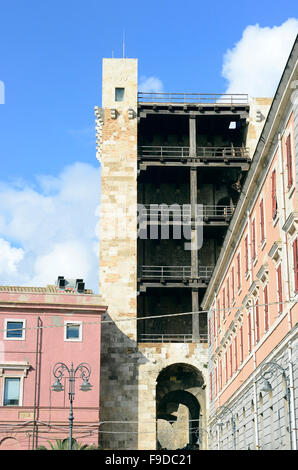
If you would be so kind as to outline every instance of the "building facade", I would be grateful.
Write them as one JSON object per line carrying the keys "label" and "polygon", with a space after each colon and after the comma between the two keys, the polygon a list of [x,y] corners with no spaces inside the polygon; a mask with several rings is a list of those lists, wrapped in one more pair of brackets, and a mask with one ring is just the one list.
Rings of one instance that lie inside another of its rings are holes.
{"label": "building facade", "polygon": [[101,415],[105,423],[102,428],[103,447],[113,449],[174,449],[189,446],[207,448],[208,434],[208,334],[207,313],[201,312],[201,304],[250,165],[251,159],[271,103],[270,99],[250,98],[246,95],[162,94],[138,93],[137,59],[103,59],[102,106],[95,108],[97,136],[97,157],[101,164],[100,291],[104,305],[109,298],[109,311],[105,318],[111,321],[102,327]]}
{"label": "building facade", "polygon": [[297,190],[298,172],[298,106],[296,89],[298,82],[298,44],[296,40],[280,81],[259,140],[218,260],[202,303],[202,308],[208,310],[209,340],[209,447],[213,449],[226,449],[277,450],[297,448],[297,414],[298,400],[297,393],[298,375],[297,362],[298,344],[297,329],[298,309],[297,304],[298,282],[298,194]]}
{"label": "building facade", "polygon": [[99,302],[99,296],[85,289],[83,280],[73,283],[60,276],[58,285],[39,287],[0,286],[0,450],[32,450],[42,445],[48,447],[48,440],[54,443],[56,439],[67,439],[69,426],[69,382],[65,370],[60,382],[64,389],[58,393],[51,389],[56,380],[54,376],[55,363],[64,363],[70,370],[72,363],[75,370],[80,363],[87,363],[91,369],[89,381],[93,388],[87,392],[81,391],[82,380],[80,368],[76,373],[73,409],[74,418],[73,427],[73,438],[79,442],[98,445],[99,439],[100,351],[101,318],[106,310]]}

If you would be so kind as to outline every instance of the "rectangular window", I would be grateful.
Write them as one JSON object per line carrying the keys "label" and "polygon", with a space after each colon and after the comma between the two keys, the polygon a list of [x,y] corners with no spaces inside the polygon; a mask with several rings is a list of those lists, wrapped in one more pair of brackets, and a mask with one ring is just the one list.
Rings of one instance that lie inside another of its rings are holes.
{"label": "rectangular window", "polygon": [[241,285],[241,276],[240,259],[240,253],[238,253],[237,258],[237,284],[238,290],[240,289]]}
{"label": "rectangular window", "polygon": [[277,214],[277,201],[276,182],[276,170],[273,170],[271,178],[272,188],[272,217],[274,220]]}
{"label": "rectangular window", "polygon": [[264,324],[265,330],[266,332],[269,328],[269,318],[268,311],[269,313],[268,304],[268,291],[267,284],[264,288]]}
{"label": "rectangular window", "polygon": [[251,315],[249,312],[247,317],[248,325],[248,351],[251,352],[252,346],[252,334],[251,319]]}
{"label": "rectangular window", "polygon": [[238,368],[238,349],[237,340],[237,336],[235,336],[234,341],[235,358],[235,370],[239,369]]}
{"label": "rectangular window", "polygon": [[82,341],[82,322],[72,322],[66,321],[65,324],[65,333],[64,340],[67,341]]}
{"label": "rectangular window", "polygon": [[215,367],[215,396],[217,396],[218,392],[218,387],[217,380],[218,382],[217,371],[217,367]]}
{"label": "rectangular window", "polygon": [[243,336],[243,327],[241,324],[240,331],[240,359],[241,363],[243,362],[244,358],[244,353]]}
{"label": "rectangular window", "polygon": [[14,339],[21,340],[25,339],[25,320],[6,319],[5,322],[5,339]]}
{"label": "rectangular window", "polygon": [[292,186],[293,182],[293,177],[292,162],[291,143],[291,135],[288,135],[286,142],[286,148],[287,166],[288,184],[288,188],[290,188]]}
{"label": "rectangular window", "polygon": [[232,377],[233,373],[233,363],[232,348],[232,342],[229,347],[230,361],[230,377]]}
{"label": "rectangular window", "polygon": [[226,314],[225,309],[225,288],[223,288],[222,301],[223,299],[223,317],[224,319]]}
{"label": "rectangular window", "polygon": [[280,264],[277,269],[277,275],[278,293],[278,297],[279,303],[278,312],[281,313],[282,311],[282,283],[281,268],[281,264]]}
{"label": "rectangular window", "polygon": [[4,391],[3,406],[17,406],[19,405],[20,397],[20,378],[6,377],[5,376],[4,383]]}
{"label": "rectangular window", "polygon": [[295,292],[297,292],[298,290],[298,238],[296,238],[293,244],[293,258],[294,276],[294,280]]}
{"label": "rectangular window", "polygon": [[217,321],[218,331],[220,328],[220,319],[221,315],[220,306],[220,301],[218,298],[217,305],[217,311],[218,309],[217,316]]}
{"label": "rectangular window", "polygon": [[126,89],[122,88],[115,88],[115,101],[118,102],[123,101],[124,99],[124,90]]}
{"label": "rectangular window", "polygon": [[231,274],[232,290],[232,301],[236,300],[235,299],[235,287],[234,272],[234,265],[232,268]]}
{"label": "rectangular window", "polygon": [[245,272],[248,273],[248,265],[249,267],[248,258],[248,236],[246,236],[245,239]]}
{"label": "rectangular window", "polygon": [[256,342],[258,342],[260,338],[260,334],[259,321],[259,303],[257,298],[256,303],[255,309],[256,321]]}
{"label": "rectangular window", "polygon": [[255,218],[252,222],[252,258],[255,259],[256,257],[256,239],[255,222]]}
{"label": "rectangular window", "polygon": [[261,237],[261,242],[264,242],[265,238],[264,221],[264,207],[263,198],[260,203],[260,219]]}
{"label": "rectangular window", "polygon": [[213,336],[216,337],[216,317],[215,308],[213,311],[213,327],[214,329]]}
{"label": "rectangular window", "polygon": [[229,279],[227,279],[227,308],[230,309],[230,296],[229,283]]}
{"label": "rectangular window", "polygon": [[225,369],[226,379],[226,383],[228,380],[228,352],[226,349],[225,356]]}
{"label": "rectangular window", "polygon": [[212,377],[212,373],[210,373],[210,399],[212,402],[213,398],[213,393],[211,392],[213,392],[212,388],[213,390]]}
{"label": "rectangular window", "polygon": [[221,358],[219,366],[220,372],[220,380],[219,387],[220,385],[220,390],[222,390],[222,384],[223,386],[222,377],[222,360]]}

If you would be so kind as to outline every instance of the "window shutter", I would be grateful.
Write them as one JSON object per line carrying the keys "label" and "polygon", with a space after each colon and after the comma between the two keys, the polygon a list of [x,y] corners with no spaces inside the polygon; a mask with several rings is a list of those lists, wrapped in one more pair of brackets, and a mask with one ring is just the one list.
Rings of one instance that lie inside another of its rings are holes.
{"label": "window shutter", "polygon": [[288,188],[292,187],[293,181],[292,162],[291,147],[291,138],[290,134],[287,138],[286,143],[287,165],[288,181]]}
{"label": "window shutter", "polygon": [[272,218],[275,218],[276,214],[277,206],[276,185],[276,170],[273,170],[272,175]]}
{"label": "window shutter", "polygon": [[263,198],[260,203],[260,216],[261,234],[261,241],[263,242],[265,238],[264,223],[264,209]]}

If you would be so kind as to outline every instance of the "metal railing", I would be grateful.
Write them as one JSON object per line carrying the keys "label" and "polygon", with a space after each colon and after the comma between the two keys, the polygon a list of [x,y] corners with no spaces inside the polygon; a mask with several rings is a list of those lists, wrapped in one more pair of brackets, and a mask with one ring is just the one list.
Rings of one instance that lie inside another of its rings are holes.
{"label": "metal railing", "polygon": [[241,159],[249,160],[249,149],[246,147],[236,147],[232,146],[228,147],[221,146],[209,147],[196,147],[196,152],[195,157],[190,156],[190,147],[186,146],[139,146],[138,153],[140,159],[145,160],[177,160],[195,158],[205,160],[218,160]]}
{"label": "metal railing", "polygon": [[[141,279],[150,279],[148,280],[157,279],[165,279],[172,280],[189,279],[192,277],[191,266],[155,266],[143,265],[138,268],[138,274]],[[214,268],[214,266],[198,266],[198,278],[203,279],[210,279]]]}
{"label": "metal railing", "polygon": [[248,94],[224,94],[216,93],[212,94],[208,93],[160,93],[138,92],[138,103],[145,103],[160,104],[164,103],[197,104],[224,104],[228,105],[239,104],[248,104]]}
{"label": "metal railing", "polygon": [[[166,221],[173,219],[177,221],[190,223],[191,211],[191,204],[185,204],[181,205],[175,204],[160,204],[155,203],[151,204],[144,204],[139,215],[144,219],[155,221],[165,219]],[[198,206],[196,216],[205,218],[206,219],[224,219],[231,218],[234,211],[234,207],[225,205],[202,205],[202,208]]]}
{"label": "metal railing", "polygon": [[[144,342],[165,343],[189,343],[193,342],[193,335],[191,334],[168,334],[158,333],[156,334],[150,333],[146,334],[140,334],[139,339],[140,342]],[[201,334],[200,333],[198,342],[203,343],[207,343],[208,341],[208,335],[206,334]]]}

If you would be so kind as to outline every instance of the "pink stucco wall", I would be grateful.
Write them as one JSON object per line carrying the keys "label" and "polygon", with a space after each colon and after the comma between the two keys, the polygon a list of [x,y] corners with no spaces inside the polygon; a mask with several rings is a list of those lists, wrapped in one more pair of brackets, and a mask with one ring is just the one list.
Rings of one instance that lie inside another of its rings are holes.
{"label": "pink stucco wall", "polygon": [[[81,379],[76,379],[76,391],[74,403],[74,436],[79,442],[98,443],[98,429],[96,425],[99,421],[100,375],[100,326],[101,316],[107,309],[99,305],[99,297],[93,294],[53,293],[11,292],[0,291],[0,449],[10,448],[32,449],[32,424],[34,413],[34,396],[37,395],[36,419],[40,424],[37,445],[47,445],[47,439],[53,441],[57,438],[68,438],[68,417],[69,413],[68,382],[62,381],[65,391],[57,393],[50,389],[54,382],[53,367],[56,362],[63,362],[70,368],[72,361],[75,367],[83,361],[91,366],[90,382],[93,386],[91,391],[85,392],[80,391]],[[3,389],[4,377],[9,375],[17,377],[24,376],[21,386],[23,396],[21,406],[3,406]],[[26,321],[25,339],[5,339],[5,319],[18,319]],[[82,322],[82,341],[64,341],[64,321]],[[36,325],[39,316],[42,328],[38,330]],[[25,373],[23,363],[28,363],[30,367]],[[80,426],[84,426],[84,433],[78,431]],[[40,361],[36,370],[37,357]],[[85,435],[88,429],[89,436]],[[18,363],[22,363],[19,368]]]}

